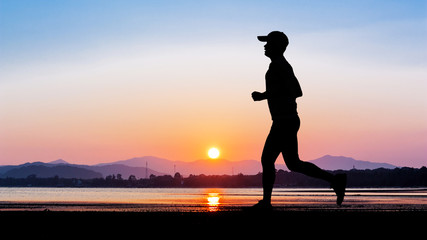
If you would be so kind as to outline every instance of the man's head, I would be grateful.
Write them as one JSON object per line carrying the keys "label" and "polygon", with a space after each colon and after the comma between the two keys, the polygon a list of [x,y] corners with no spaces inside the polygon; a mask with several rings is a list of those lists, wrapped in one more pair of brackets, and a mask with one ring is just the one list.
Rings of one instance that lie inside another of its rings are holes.
{"label": "man's head", "polygon": [[265,49],[265,55],[268,57],[282,56],[287,47],[289,43],[289,41],[286,35],[282,32],[277,31],[273,31],[266,36],[257,36],[258,40],[262,42],[266,42]]}

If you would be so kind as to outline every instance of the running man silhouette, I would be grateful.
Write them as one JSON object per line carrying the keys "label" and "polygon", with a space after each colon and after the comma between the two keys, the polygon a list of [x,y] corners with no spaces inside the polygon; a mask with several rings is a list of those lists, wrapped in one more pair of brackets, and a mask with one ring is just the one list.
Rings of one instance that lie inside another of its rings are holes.
{"label": "running man silhouette", "polygon": [[300,119],[297,112],[296,98],[302,97],[302,90],[291,66],[283,55],[289,43],[287,36],[282,32],[274,31],[265,36],[258,36],[258,40],[265,43],[265,55],[272,60],[265,75],[266,91],[262,93],[255,91],[251,94],[254,101],[267,100],[268,105],[272,119],[272,126],[265,143],[261,158],[263,173],[262,177],[263,189],[263,199],[252,207],[256,209],[272,209],[271,198],[276,173],[274,163],[281,152],[289,170],[302,173],[306,175],[328,181],[335,192],[337,196],[336,204],[341,205],[344,199],[347,178],[345,174],[340,174],[334,175],[321,169],[312,163],[301,161],[298,154],[298,146],[297,133],[300,127]]}

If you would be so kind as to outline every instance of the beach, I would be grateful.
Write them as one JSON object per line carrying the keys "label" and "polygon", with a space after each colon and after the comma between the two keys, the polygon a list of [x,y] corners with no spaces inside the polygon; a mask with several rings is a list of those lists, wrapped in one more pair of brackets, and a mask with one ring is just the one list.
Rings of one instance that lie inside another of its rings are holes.
{"label": "beach", "polygon": [[[315,232],[327,236],[336,229],[344,229],[353,235],[392,234],[412,234],[424,229],[424,220],[427,215],[426,189],[350,189],[347,197],[342,206],[336,206],[333,194],[329,189],[277,189],[273,198],[273,211],[250,211],[250,206],[260,198],[262,189],[98,189],[18,188],[3,188],[3,201],[0,201],[0,221],[5,230],[7,227],[24,226],[37,232],[41,229],[59,229],[78,236],[83,232],[102,234],[112,233],[122,235],[127,233],[140,234],[148,233],[172,236],[179,233],[187,235],[193,231],[200,232],[245,235],[251,236],[252,231],[258,234],[266,230],[286,234],[299,232],[306,234]],[[80,201],[87,198],[92,201]]]}
{"label": "beach", "polygon": [[[89,234],[108,237],[112,234],[118,236],[130,236],[150,234],[157,236],[191,236],[196,237],[201,235],[212,236],[216,234],[234,236],[263,236],[263,234],[283,234],[288,235],[302,234],[302,236],[317,235],[326,237],[344,233],[353,236],[395,236],[395,234],[420,236],[419,232],[424,231],[427,209],[426,205],[346,205],[341,207],[330,205],[307,205],[277,206],[271,211],[266,212],[252,211],[245,207],[222,207],[212,212],[199,209],[194,206],[158,206],[138,204],[94,204],[76,203],[72,204],[44,203],[1,203],[0,220],[4,228],[20,226],[30,231],[41,233],[39,229],[45,229],[45,233],[40,236],[53,234],[52,230],[65,231],[72,236],[80,237]],[[339,228],[342,233],[336,233]]]}

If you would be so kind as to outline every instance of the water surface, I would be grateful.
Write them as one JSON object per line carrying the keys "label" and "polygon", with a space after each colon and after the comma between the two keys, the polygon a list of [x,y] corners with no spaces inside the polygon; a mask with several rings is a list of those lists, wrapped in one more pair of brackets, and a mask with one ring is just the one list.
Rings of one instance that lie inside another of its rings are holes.
{"label": "water surface", "polygon": [[[251,206],[262,198],[262,188],[46,188],[20,188],[0,188],[0,210],[10,209],[12,207],[21,208],[38,207],[40,208],[62,207],[62,210],[72,207],[84,206],[88,208],[96,206],[98,210],[124,208],[137,208],[146,210],[162,208],[170,210],[195,209],[199,211],[216,211],[228,207],[234,207]],[[363,207],[370,206],[383,207],[389,205],[422,208],[427,208],[427,189],[423,188],[349,188],[343,205],[349,207]],[[276,188],[273,193],[272,204],[278,207],[335,207],[336,196],[331,189],[315,188],[311,189],[305,188]]]}

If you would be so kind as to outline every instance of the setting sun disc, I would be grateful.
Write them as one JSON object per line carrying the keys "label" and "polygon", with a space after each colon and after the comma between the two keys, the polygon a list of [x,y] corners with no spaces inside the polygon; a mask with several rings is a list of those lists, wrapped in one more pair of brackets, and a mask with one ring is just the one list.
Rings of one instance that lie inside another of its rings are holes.
{"label": "setting sun disc", "polygon": [[209,158],[214,159],[218,158],[220,154],[220,151],[216,148],[210,148],[208,152],[208,154]]}

